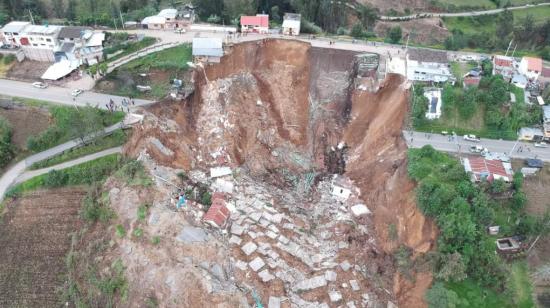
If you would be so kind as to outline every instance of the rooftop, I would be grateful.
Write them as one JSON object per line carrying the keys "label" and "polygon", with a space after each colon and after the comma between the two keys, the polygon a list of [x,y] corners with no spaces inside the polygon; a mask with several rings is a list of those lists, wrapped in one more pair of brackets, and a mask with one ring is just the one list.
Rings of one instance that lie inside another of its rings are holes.
{"label": "rooftop", "polygon": [[174,18],[176,17],[178,13],[177,9],[163,9],[156,15],[158,16],[166,18]]}
{"label": "rooftop", "polygon": [[285,28],[299,28],[301,24],[300,20],[284,20],[282,24],[282,27]]}
{"label": "rooftop", "polygon": [[143,24],[164,24],[166,23],[166,19],[165,17],[157,16],[147,16],[149,17],[145,17],[141,22]]}
{"label": "rooftop", "polygon": [[509,57],[496,55],[494,58],[494,63],[496,66],[505,67],[512,67],[513,62],[513,58]]}
{"label": "rooftop", "polygon": [[255,16],[241,16],[241,25],[250,25],[264,27],[268,27],[269,23],[269,16],[267,15],[263,15],[259,14]]}
{"label": "rooftop", "polygon": [[223,47],[221,38],[193,38],[192,52],[193,56],[210,56],[219,57],[223,56]]}
{"label": "rooftop", "polygon": [[285,21],[288,20],[300,21],[301,19],[301,14],[291,13],[285,13],[284,16],[283,20]]}
{"label": "rooftop", "polygon": [[550,67],[543,67],[542,70],[541,76],[545,77],[550,78]]}
{"label": "rooftop", "polygon": [[19,32],[28,25],[30,25],[30,22],[20,21],[13,21],[7,24],[2,28],[2,32],[18,33]]}
{"label": "rooftop", "polygon": [[466,172],[471,172],[473,177],[477,181],[484,179],[490,180],[502,178],[506,181],[510,181],[511,171],[502,161],[496,160],[488,160],[482,157],[475,157],[471,158],[465,158],[463,162]]}
{"label": "rooftop", "polygon": [[444,63],[448,63],[447,53],[443,51],[438,51],[426,49],[408,49],[408,59],[420,62],[427,62]]}
{"label": "rooftop", "polygon": [[540,72],[542,71],[542,60],[541,58],[527,57],[523,57],[523,60],[527,61],[527,69],[530,70]]}
{"label": "rooftop", "polygon": [[91,30],[91,28],[85,27],[70,26],[66,26],[62,28],[61,29],[58,36],[60,38],[81,38],[86,30]]}
{"label": "rooftop", "polygon": [[51,35],[57,33],[62,27],[63,26],[53,25],[29,25],[24,29],[24,33],[32,35],[32,34],[43,35]]}

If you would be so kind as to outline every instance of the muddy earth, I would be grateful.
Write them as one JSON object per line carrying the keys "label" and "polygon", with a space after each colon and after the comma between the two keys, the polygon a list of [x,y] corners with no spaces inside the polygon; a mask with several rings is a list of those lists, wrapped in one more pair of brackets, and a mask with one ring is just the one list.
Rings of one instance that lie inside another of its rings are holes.
{"label": "muddy earth", "polygon": [[[139,224],[146,238],[161,238],[155,247],[129,237],[117,239],[112,254],[120,256],[127,269],[129,296],[122,306],[135,307],[153,299],[164,307],[248,307],[257,301],[283,307],[385,307],[392,304],[405,307],[424,307],[423,295],[433,279],[426,273],[414,273],[412,278],[402,278],[395,268],[394,252],[403,244],[411,249],[413,258],[433,248],[437,231],[432,222],[424,218],[415,205],[413,186],[406,173],[406,146],[400,135],[408,105],[405,80],[396,75],[389,75],[379,83],[358,64],[358,55],[354,52],[313,48],[308,43],[286,40],[264,40],[233,45],[219,63],[197,68],[193,75],[196,91],[184,101],[164,101],[143,109],[144,120],[125,147],[126,154],[142,161],[154,180],[153,186],[141,191],[113,179],[106,184],[118,221],[132,231],[137,225],[136,211],[140,204],[148,203],[148,222]],[[212,193],[221,192],[231,214],[222,229],[208,226],[202,218],[205,208],[198,202],[191,202],[179,212],[173,209],[173,197],[177,186],[188,191],[190,183],[208,188]],[[210,173],[220,166],[231,170],[220,175]]]}

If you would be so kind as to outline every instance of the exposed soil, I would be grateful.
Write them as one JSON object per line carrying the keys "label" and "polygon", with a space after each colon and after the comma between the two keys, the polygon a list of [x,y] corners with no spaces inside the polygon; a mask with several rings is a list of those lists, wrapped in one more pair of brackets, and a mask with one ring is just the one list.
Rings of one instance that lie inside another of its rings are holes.
{"label": "exposed soil", "polygon": [[[400,306],[424,307],[423,294],[431,282],[430,274],[416,275],[416,283],[408,282],[394,274],[391,254],[402,243],[412,248],[415,256],[433,248],[436,232],[434,224],[425,218],[415,206],[413,184],[406,176],[406,146],[400,136],[404,118],[407,113],[407,94],[402,78],[396,75],[389,75],[377,94],[354,89],[354,53],[345,51],[316,49],[306,43],[295,41],[265,40],[235,45],[219,64],[195,71],[195,93],[182,103],[162,102],[144,109],[145,122],[137,129],[125,149],[128,154],[136,157],[145,151],[159,164],[188,171],[222,165],[238,167],[271,189],[272,195],[289,188],[286,178],[289,174],[299,176],[313,171],[321,175],[320,180],[330,172],[343,173],[352,180],[350,185],[358,188],[358,198],[341,205],[346,206],[359,202],[365,203],[373,213],[372,224],[369,219],[359,221],[363,230],[375,231],[376,239],[349,228],[335,228],[328,230],[331,220],[316,202],[328,202],[322,196],[326,191],[317,191],[310,195],[295,195],[290,191],[282,200],[274,199],[271,203],[280,203],[276,210],[286,210],[293,223],[300,216],[306,230],[318,225],[324,226],[319,233],[334,232],[351,243],[350,248],[338,252],[337,263],[348,257],[358,265],[368,267],[367,272],[375,273],[380,281],[359,280],[360,288],[374,293],[379,300],[398,300]],[[303,293],[303,300],[329,301],[326,291],[321,289]],[[346,299],[358,301],[357,294],[341,289]],[[394,225],[397,232],[397,238],[391,239],[389,225]],[[338,271],[338,276],[351,280],[350,273]],[[259,291],[264,297],[269,294],[269,288],[259,287]],[[247,283],[248,279],[236,275],[237,279]],[[274,296],[280,296],[281,289],[277,287]],[[304,210],[311,211],[310,215],[300,215]],[[297,242],[306,236],[298,234]],[[295,269],[303,266],[296,262]],[[285,256],[283,261],[292,262]],[[311,236],[319,236],[316,231]]]}
{"label": "exposed soil", "polygon": [[395,26],[400,26],[402,29],[404,39],[410,34],[410,42],[420,44],[436,44],[441,43],[450,35],[449,31],[445,28],[441,19],[439,18],[425,18],[399,22],[377,21],[374,31],[379,37],[385,37],[390,29]]}
{"label": "exposed soil", "polygon": [[0,295],[0,307],[57,307],[61,306],[59,290],[63,287],[65,267],[65,256],[70,247],[70,233],[79,229],[80,223],[78,212],[85,192],[79,188],[65,188],[46,191],[37,191],[8,203],[5,214],[0,222]]}
{"label": "exposed soil", "polygon": [[6,118],[12,128],[12,142],[20,149],[26,149],[26,142],[29,136],[37,135],[46,129],[50,123],[50,116],[48,112],[43,109],[12,104],[10,101],[2,101],[0,103],[0,116]]}
{"label": "exposed soil", "polygon": [[47,69],[52,63],[48,62],[44,62],[25,60],[19,63],[18,63],[11,68],[6,75],[8,79],[12,79],[32,82],[39,81],[41,76],[44,74]]}

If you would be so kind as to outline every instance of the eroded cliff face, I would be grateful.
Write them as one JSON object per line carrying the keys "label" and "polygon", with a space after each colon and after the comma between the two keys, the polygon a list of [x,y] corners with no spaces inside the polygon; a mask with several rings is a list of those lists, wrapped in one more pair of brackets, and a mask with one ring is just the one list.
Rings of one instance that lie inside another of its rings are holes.
{"label": "eroded cliff face", "polygon": [[[377,94],[359,90],[354,86],[353,63],[355,53],[346,51],[316,49],[303,42],[284,40],[264,40],[234,45],[219,64],[199,68],[194,72],[195,93],[183,102],[161,102],[145,109],[145,123],[136,129],[125,150],[128,154],[136,156],[144,150],[159,164],[187,170],[202,169],[223,164],[243,168],[259,180],[274,179],[286,172],[301,174],[314,171],[318,174],[326,174],[334,169],[328,162],[341,160],[327,158],[342,140],[347,146],[344,153],[346,166],[338,166],[360,191],[360,197],[373,213],[371,220],[377,238],[378,252],[357,254],[365,257],[360,262],[378,264],[379,272],[386,277],[393,277],[393,290],[400,306],[424,307],[423,294],[431,282],[430,274],[418,274],[414,284],[399,276],[387,260],[394,250],[402,244],[412,248],[414,255],[431,250],[436,237],[436,229],[433,223],[425,218],[415,205],[414,184],[408,179],[406,171],[406,146],[401,136],[402,123],[407,113],[407,91],[400,76],[390,74]],[[395,227],[397,238],[390,237],[390,229]]]}

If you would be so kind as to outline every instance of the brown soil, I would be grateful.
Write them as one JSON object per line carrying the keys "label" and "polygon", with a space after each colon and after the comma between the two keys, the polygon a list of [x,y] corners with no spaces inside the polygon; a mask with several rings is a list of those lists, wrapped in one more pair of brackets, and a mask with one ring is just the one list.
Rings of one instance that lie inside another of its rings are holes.
{"label": "brown soil", "polygon": [[81,188],[65,188],[46,191],[36,191],[16,200],[9,202],[5,213],[0,224],[0,299],[0,307],[52,307],[61,306],[59,292],[64,282],[63,274],[65,270],[65,256],[70,247],[70,233],[77,230],[80,225],[78,212],[84,192]]}
{"label": "brown soil", "polygon": [[12,127],[12,141],[19,149],[26,149],[26,142],[29,136],[37,135],[46,129],[50,123],[50,118],[49,113],[39,108],[27,107],[16,105],[10,105],[1,104],[0,109],[0,116],[5,117]]}
{"label": "brown soil", "polygon": [[41,77],[47,69],[52,63],[48,62],[41,62],[37,61],[23,60],[25,61],[15,64],[10,70],[7,74],[7,78],[25,81],[39,81]]}
{"label": "brown soil", "polygon": [[389,29],[397,25],[401,27],[403,32],[403,38],[406,38],[411,33],[410,42],[420,44],[434,44],[441,43],[450,35],[449,31],[445,28],[440,18],[423,18],[425,19],[420,19],[398,22],[393,22],[381,21],[377,22],[374,31],[378,36],[385,37]]}
{"label": "brown soil", "polygon": [[[194,75],[196,91],[189,99],[181,103],[163,102],[147,108],[145,122],[138,128],[124,150],[133,157],[145,150],[157,163],[186,170],[210,167],[225,162],[230,165],[243,167],[260,180],[276,179],[282,169],[301,174],[311,170],[325,172],[333,168],[324,164],[327,160],[325,155],[342,140],[349,146],[346,173],[361,190],[361,199],[373,212],[374,227],[380,248],[366,251],[357,246],[349,253],[368,266],[372,265],[385,276],[392,276],[394,272],[390,255],[401,243],[412,248],[415,256],[433,249],[436,233],[435,225],[425,218],[415,206],[414,185],[406,176],[406,146],[401,137],[401,130],[407,110],[407,92],[403,87],[403,80],[397,75],[389,75],[381,89],[376,94],[354,90],[351,77],[354,52],[318,50],[306,43],[294,41],[266,40],[235,45],[219,65],[208,66]],[[431,274],[418,274],[414,284],[399,278],[394,278],[393,291],[401,306],[421,307],[425,305],[423,294],[431,282]],[[388,227],[393,224],[397,228],[397,240],[390,239]],[[151,142],[151,138],[157,138],[169,151],[160,149]],[[361,239],[354,239],[359,243],[367,244]]]}

